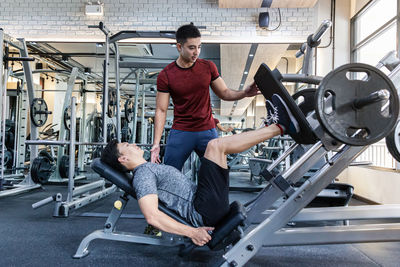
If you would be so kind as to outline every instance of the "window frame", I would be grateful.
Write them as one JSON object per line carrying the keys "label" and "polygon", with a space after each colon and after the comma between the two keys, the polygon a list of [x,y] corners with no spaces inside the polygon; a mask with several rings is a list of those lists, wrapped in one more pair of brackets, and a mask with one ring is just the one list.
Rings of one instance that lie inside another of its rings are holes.
{"label": "window frame", "polygon": [[396,30],[396,46],[395,44],[397,54],[399,55],[400,47],[399,48],[400,25],[400,0],[397,0],[397,11],[395,17],[389,18],[386,22],[373,32],[364,38],[365,39],[359,40],[356,44],[356,20],[360,18],[364,13],[375,5],[379,1],[386,1],[384,0],[371,0],[358,12],[350,19],[350,59],[353,63],[358,61],[357,54],[357,50],[359,49],[381,35],[383,33],[394,23],[397,25]]}

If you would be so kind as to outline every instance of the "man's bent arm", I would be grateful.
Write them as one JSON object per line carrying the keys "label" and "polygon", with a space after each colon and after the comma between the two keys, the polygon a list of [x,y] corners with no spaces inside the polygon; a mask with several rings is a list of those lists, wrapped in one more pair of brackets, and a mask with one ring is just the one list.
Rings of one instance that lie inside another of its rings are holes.
{"label": "man's bent arm", "polygon": [[164,213],[158,209],[158,196],[155,194],[149,194],[139,199],[138,203],[143,214],[146,220],[149,224],[162,231],[167,232],[174,234],[186,236],[192,239],[195,244],[201,246],[207,243],[211,238],[207,231],[214,228],[207,227],[195,228],[178,222]]}
{"label": "man's bent arm", "polygon": [[226,85],[224,81],[220,76],[211,83],[211,87],[214,92],[217,96],[223,100],[230,101],[240,100],[241,99],[245,97],[249,97],[257,95],[259,92],[257,87],[254,82],[244,90],[235,90],[229,89]]}
{"label": "man's bent arm", "polygon": [[169,93],[159,92],[157,92],[156,99],[156,109],[154,127],[154,134],[153,145],[158,145],[160,142],[161,137],[164,129],[167,113],[169,103],[170,95]]}

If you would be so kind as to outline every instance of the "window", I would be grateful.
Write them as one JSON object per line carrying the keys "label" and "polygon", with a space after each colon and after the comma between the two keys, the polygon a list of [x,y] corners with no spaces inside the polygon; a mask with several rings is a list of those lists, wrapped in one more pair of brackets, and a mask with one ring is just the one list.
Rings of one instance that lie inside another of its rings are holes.
{"label": "window", "polygon": [[353,17],[351,21],[352,49],[351,48],[353,62],[360,62],[372,65],[376,65],[381,58],[389,52],[393,50],[397,50],[397,43],[398,37],[397,35],[398,21],[397,7],[399,0],[373,0],[368,3],[360,12]]}
{"label": "window", "polygon": [[[398,14],[398,7],[400,0],[372,0],[351,19],[351,57],[353,62],[365,63],[374,66],[389,52],[395,50],[399,54],[398,48],[399,46],[398,37],[399,27],[398,22],[400,18]],[[366,161],[371,162],[373,166],[396,168],[396,162],[388,152],[384,139],[372,145],[362,154],[358,157],[356,161]],[[381,69],[386,73],[385,69]]]}

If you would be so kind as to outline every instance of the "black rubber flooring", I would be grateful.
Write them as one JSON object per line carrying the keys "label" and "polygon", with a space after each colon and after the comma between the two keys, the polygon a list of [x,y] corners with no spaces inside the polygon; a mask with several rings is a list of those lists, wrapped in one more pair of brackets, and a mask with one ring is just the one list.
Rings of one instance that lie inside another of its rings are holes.
{"label": "black rubber flooring", "polygon": [[[75,211],[67,218],[52,218],[54,203],[33,211],[31,204],[57,192],[62,193],[66,197],[66,186],[46,185],[45,190],[41,189],[15,196],[0,198],[0,266],[148,266],[214,266],[221,258],[222,252],[213,252],[206,249],[195,250],[189,259],[182,259],[177,256],[178,249],[174,247],[165,247],[101,240],[94,240],[89,247],[90,253],[87,257],[80,259],[71,259],[82,239],[91,232],[102,228],[106,218],[79,216],[83,213],[90,212],[108,213],[111,209],[114,201],[122,193],[116,192],[106,198]],[[283,247],[263,248],[245,266],[382,266],[400,266],[400,243],[371,243],[369,244],[355,244],[312,246]],[[144,219],[120,219],[117,225],[118,231],[142,232],[146,225]],[[252,196],[251,193],[231,192],[231,199],[238,199],[244,201]],[[135,200],[131,200],[128,205],[126,213],[133,214],[139,214],[138,206]]]}

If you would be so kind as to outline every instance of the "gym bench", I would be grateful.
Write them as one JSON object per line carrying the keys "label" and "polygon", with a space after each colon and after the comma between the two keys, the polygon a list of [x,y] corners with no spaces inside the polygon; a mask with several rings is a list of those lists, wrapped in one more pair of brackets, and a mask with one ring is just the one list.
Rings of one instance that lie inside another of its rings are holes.
{"label": "gym bench", "polygon": [[[88,246],[93,239],[102,239],[155,245],[172,246],[180,246],[179,256],[187,256],[191,251],[197,247],[187,238],[179,236],[171,238],[169,235],[168,238],[151,236],[145,234],[122,232],[115,231],[115,227],[117,222],[124,210],[129,200],[130,196],[136,199],[135,192],[131,182],[133,177],[127,173],[120,172],[114,169],[97,158],[93,161],[91,166],[93,170],[112,183],[124,191],[123,195],[118,198],[115,202],[112,210],[102,230],[97,230],[86,236],[81,242],[73,258],[79,259],[89,254]],[[238,202],[236,201],[231,203],[229,213],[216,225],[214,230],[211,235],[212,239],[206,245],[212,250],[221,250],[232,244],[235,244],[242,236],[243,232],[241,228],[246,218],[245,208]],[[158,209],[182,224],[191,225],[173,211],[168,209],[161,202]]]}

